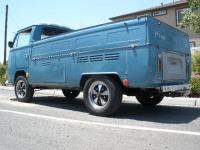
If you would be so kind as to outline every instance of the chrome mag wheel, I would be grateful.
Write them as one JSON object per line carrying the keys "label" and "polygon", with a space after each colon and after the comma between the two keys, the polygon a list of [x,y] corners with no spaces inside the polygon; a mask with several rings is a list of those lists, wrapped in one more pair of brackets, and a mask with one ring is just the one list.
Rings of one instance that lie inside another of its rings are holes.
{"label": "chrome mag wheel", "polygon": [[34,92],[34,90],[28,82],[26,78],[23,76],[18,76],[15,82],[15,94],[18,101],[23,102],[28,102],[32,100]]}
{"label": "chrome mag wheel", "polygon": [[110,99],[110,93],[109,89],[105,83],[101,81],[96,81],[92,83],[89,89],[89,93],[88,94],[90,103],[94,106],[92,107],[101,108],[102,108],[106,106]]}
{"label": "chrome mag wheel", "polygon": [[97,76],[95,77],[90,77],[87,81],[84,86],[83,93],[84,99],[84,103],[88,111],[92,114],[102,116],[108,116],[116,112],[120,107],[122,99],[122,92],[120,83],[115,81],[113,78],[106,76]]}
{"label": "chrome mag wheel", "polygon": [[18,80],[17,84],[16,85],[16,93],[19,98],[21,98],[21,99],[26,97],[27,91],[26,83],[22,80]]}

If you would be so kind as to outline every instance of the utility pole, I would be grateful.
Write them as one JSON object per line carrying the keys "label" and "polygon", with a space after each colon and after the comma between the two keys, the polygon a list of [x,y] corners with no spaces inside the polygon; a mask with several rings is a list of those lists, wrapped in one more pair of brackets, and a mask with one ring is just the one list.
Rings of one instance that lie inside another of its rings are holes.
{"label": "utility pole", "polygon": [[8,5],[6,5],[6,9],[5,20],[5,29],[4,42],[4,59],[3,63],[5,66],[6,62],[6,58],[7,46],[7,29],[8,15]]}

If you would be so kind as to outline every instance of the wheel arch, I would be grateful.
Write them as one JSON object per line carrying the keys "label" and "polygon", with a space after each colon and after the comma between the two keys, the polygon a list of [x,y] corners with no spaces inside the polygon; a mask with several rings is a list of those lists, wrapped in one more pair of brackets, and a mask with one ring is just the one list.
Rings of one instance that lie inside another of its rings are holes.
{"label": "wheel arch", "polygon": [[18,76],[24,76],[26,79],[26,74],[25,70],[19,70],[15,72],[14,81],[15,82]]}
{"label": "wheel arch", "polygon": [[82,89],[83,89],[84,86],[87,80],[92,77],[96,77],[105,76],[110,77],[114,79],[118,82],[123,86],[122,81],[122,80],[119,75],[118,73],[114,72],[104,72],[100,73],[85,73],[81,74],[81,75],[80,83],[79,84]]}

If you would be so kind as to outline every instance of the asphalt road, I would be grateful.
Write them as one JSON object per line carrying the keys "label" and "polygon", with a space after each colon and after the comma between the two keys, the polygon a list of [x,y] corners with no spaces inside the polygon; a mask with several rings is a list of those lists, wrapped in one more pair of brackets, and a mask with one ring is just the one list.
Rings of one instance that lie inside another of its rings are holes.
{"label": "asphalt road", "polygon": [[159,105],[155,107],[144,107],[138,104],[134,97],[128,97],[124,96],[122,106],[120,110],[116,115],[109,117],[99,117],[90,115],[86,110],[83,104],[82,94],[75,101],[69,101],[64,98],[60,92],[54,90],[50,91],[40,91],[36,92],[34,100],[32,103],[21,103],[16,101],[13,89],[0,87],[0,150],[62,150],[69,149],[94,150],[98,149],[121,150],[131,149],[144,150],[161,150],[165,149],[174,150],[199,150],[200,146],[200,99],[171,98],[167,98]]}

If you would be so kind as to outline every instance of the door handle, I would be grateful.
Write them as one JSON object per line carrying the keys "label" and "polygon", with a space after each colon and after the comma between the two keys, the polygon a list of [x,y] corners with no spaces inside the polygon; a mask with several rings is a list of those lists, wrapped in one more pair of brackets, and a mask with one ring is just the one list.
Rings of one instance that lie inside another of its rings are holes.
{"label": "door handle", "polygon": [[24,54],[25,58],[28,59],[29,55],[28,54]]}
{"label": "door handle", "polygon": [[36,61],[40,59],[36,58],[33,58],[32,61],[36,62]]}

